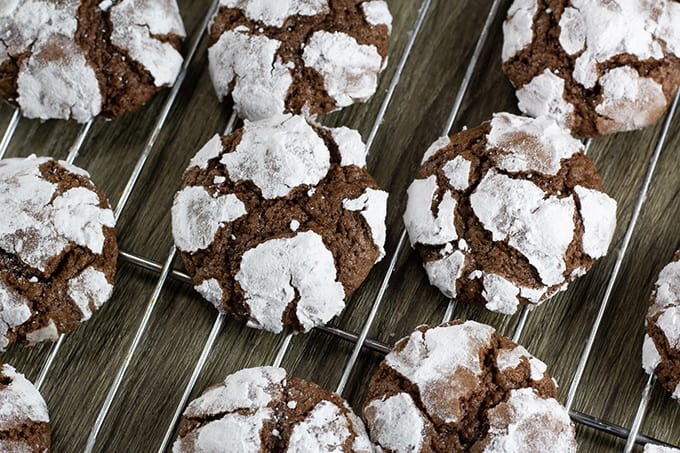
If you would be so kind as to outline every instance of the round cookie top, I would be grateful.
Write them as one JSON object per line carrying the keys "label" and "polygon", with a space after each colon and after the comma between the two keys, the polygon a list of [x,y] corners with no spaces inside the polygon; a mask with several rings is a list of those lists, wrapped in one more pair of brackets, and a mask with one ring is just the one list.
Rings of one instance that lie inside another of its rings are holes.
{"label": "round cookie top", "polygon": [[435,327],[421,326],[408,337],[401,340],[383,362],[370,384],[364,415],[372,441],[386,452],[439,452],[462,451],[494,453],[520,452],[533,453],[552,451],[561,453],[576,451],[575,432],[567,411],[556,401],[556,384],[546,371],[547,366],[527,352],[523,347],[500,335],[491,327],[471,321],[463,323],[458,321]]}
{"label": "round cookie top", "polygon": [[673,261],[662,270],[657,280],[646,319],[646,332],[643,347],[643,367],[648,374],[655,373],[659,381],[665,389],[671,393],[673,398],[680,402],[680,251],[675,256]]}
{"label": "round cookie top", "polygon": [[0,451],[7,452],[47,452],[50,448],[50,431],[48,411],[46,404],[39,392],[23,375],[17,372],[12,366],[5,364],[1,366],[0,377]]}
{"label": "round cookie top", "polygon": [[533,116],[549,115],[581,137],[591,137],[614,132],[633,130],[653,124],[663,115],[680,85],[680,7],[680,3],[669,0],[515,0],[508,12],[508,17],[504,25],[503,68],[517,89],[520,110]]}
{"label": "round cookie top", "polygon": [[584,155],[581,143],[547,117],[536,119],[499,113],[488,123],[435,142],[426,153],[423,165],[416,179],[408,189],[408,201],[404,219],[412,245],[421,255],[431,283],[449,297],[469,303],[481,303],[491,310],[506,314],[513,314],[520,304],[539,304],[565,288],[570,281],[586,272],[596,259],[605,255],[614,233],[616,221],[616,202],[602,192],[601,180],[592,162]]}
{"label": "round cookie top", "polygon": [[163,87],[172,86],[184,61],[178,50],[186,32],[175,0],[8,0],[0,8],[0,97],[17,103],[25,117],[44,119],[73,119],[83,123],[100,114],[106,118],[118,117],[141,106]]}
{"label": "round cookie top", "polygon": [[313,383],[294,378],[288,378],[286,371],[280,368],[260,367],[239,371],[227,377],[223,383],[209,389],[200,397],[189,404],[184,414],[177,439],[173,447],[173,453],[204,453],[221,451],[228,452],[236,451],[252,453],[263,452],[341,452],[372,453],[373,449],[362,422],[340,396],[325,390]]}
{"label": "round cookie top", "polygon": [[363,281],[374,264],[384,256],[387,193],[378,189],[375,182],[365,169],[366,148],[358,132],[345,128],[328,129],[312,125],[300,116],[284,115],[256,122],[246,121],[243,128],[226,137],[214,136],[191,162],[184,176],[183,187],[176,196],[172,210],[174,238],[197,290],[220,310],[233,315],[254,327],[278,333],[285,327],[306,331],[329,320],[344,309],[345,301]]}
{"label": "round cookie top", "polygon": [[114,228],[114,216],[104,195],[96,188],[86,172],[74,166],[45,157],[32,156],[26,159],[18,158],[0,160],[0,279],[0,350],[4,350],[12,343],[33,344],[48,340],[56,340],[60,334],[71,331],[84,321],[111,296],[117,261],[117,246]]}
{"label": "round cookie top", "polygon": [[288,112],[316,116],[367,100],[376,92],[378,76],[387,63],[387,48],[392,19],[386,1],[380,0],[220,0],[220,7],[213,20],[210,32],[211,41],[209,51],[210,72],[215,89],[220,100],[231,94],[236,112],[243,118],[257,120]]}

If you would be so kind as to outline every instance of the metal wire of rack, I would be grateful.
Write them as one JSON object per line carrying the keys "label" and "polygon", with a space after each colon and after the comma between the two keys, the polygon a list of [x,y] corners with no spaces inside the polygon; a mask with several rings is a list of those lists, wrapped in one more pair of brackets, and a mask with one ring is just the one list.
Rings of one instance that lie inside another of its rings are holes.
{"label": "metal wire of rack", "polygon": [[[674,446],[640,433],[655,382],[654,376],[649,378],[642,393],[634,420],[630,429],[572,409],[577,394],[607,307],[647,196],[660,157],[664,149],[672,121],[677,112],[680,99],[679,93],[675,98],[668,112],[647,169],[643,185],[638,196],[624,236],[616,251],[617,257],[577,367],[573,374],[565,405],[575,423],[626,440],[625,452],[630,453],[636,444],[653,444],[670,447]],[[89,435],[85,451],[93,451],[100,431],[148,325],[152,313],[167,280],[173,279],[192,286],[191,278],[185,273],[172,268],[176,255],[176,249],[173,244],[163,263],[132,252],[121,250],[119,255],[122,260],[139,268],[159,274],[156,284],[124,361],[120,366]],[[318,331],[354,345],[336,390],[341,395],[352,375],[362,349],[368,349],[385,355],[391,350],[391,346],[368,336],[395,269],[399,255],[406,245],[406,233],[403,229],[368,315],[359,333],[332,326],[317,327]],[[152,153],[184,82],[189,68],[206,33],[210,18],[217,9],[218,0],[213,1],[197,32],[191,39],[182,69],[175,84],[168,94],[158,117],[114,210],[114,218],[118,221],[136,187],[146,163]],[[493,25],[498,16],[502,0],[494,0],[490,8],[443,131],[443,136],[451,133]],[[158,451],[166,451],[172,439],[180,416],[204,368],[225,321],[225,315],[217,315],[201,353],[177,406]],[[423,0],[418,15],[367,140],[367,151],[371,149],[417,38],[430,8],[432,0]],[[20,122],[20,111],[15,109],[0,139],[0,160],[4,157]],[[66,161],[73,164],[77,159],[90,133],[93,121],[82,126],[69,150]],[[38,388],[42,386],[54,362],[64,338],[63,334],[51,348],[35,383]],[[530,317],[531,308],[524,306],[511,338],[518,342]],[[276,354],[273,364],[277,366],[281,364],[290,346],[294,334],[286,333]],[[453,319],[456,311],[456,300],[450,300],[443,316],[444,322]],[[225,133],[235,130],[237,119],[233,113],[225,129]],[[586,140],[586,153],[592,142]]]}

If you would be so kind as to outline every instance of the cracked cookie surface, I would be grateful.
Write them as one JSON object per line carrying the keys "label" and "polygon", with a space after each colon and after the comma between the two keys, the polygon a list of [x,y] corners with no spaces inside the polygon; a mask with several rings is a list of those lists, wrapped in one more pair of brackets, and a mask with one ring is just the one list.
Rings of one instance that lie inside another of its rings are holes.
{"label": "cracked cookie surface", "polygon": [[387,63],[387,48],[392,19],[386,2],[382,0],[220,0],[220,7],[213,20],[210,32],[209,60],[211,77],[219,100],[231,95],[236,112],[243,118],[254,120],[264,119],[283,112],[302,113],[312,117],[365,101],[376,92],[378,76]]}
{"label": "cracked cookie surface", "polygon": [[86,122],[99,115],[109,118],[118,117],[143,105],[161,88],[173,85],[183,61],[179,49],[186,32],[175,0],[10,0],[0,7],[0,97],[18,105],[25,117],[44,119],[73,119],[80,122]]}
{"label": "cracked cookie surface", "polygon": [[427,151],[419,174],[408,190],[408,201],[404,219],[412,245],[422,257],[430,282],[448,297],[467,303],[483,304],[490,310],[506,314],[513,314],[520,305],[540,304],[567,287],[569,282],[585,273],[597,259],[605,255],[614,233],[616,222],[616,202],[604,193],[600,177],[593,163],[584,155],[582,144],[548,117],[536,119],[499,112],[488,123],[436,141]]}
{"label": "cracked cookie surface", "polygon": [[680,3],[673,0],[515,0],[508,12],[508,17],[504,25],[503,69],[516,87],[520,110],[532,116],[549,115],[579,136],[590,137],[642,128],[655,123],[667,110],[680,86],[680,9]]}
{"label": "cracked cookie surface", "polygon": [[191,402],[184,413],[177,439],[173,447],[173,453],[246,452],[251,453],[318,452],[372,453],[373,449],[361,421],[341,397],[307,381],[288,377],[285,369],[270,367],[258,367],[239,371],[227,377],[223,383],[207,390],[202,396]]}
{"label": "cracked cookie surface", "polygon": [[663,268],[658,278],[651,299],[646,321],[646,332],[643,347],[643,367],[648,374],[655,374],[662,385],[672,396],[676,401],[680,402],[680,251],[675,256],[673,261]]}
{"label": "cracked cookie surface", "polygon": [[48,452],[50,448],[50,430],[48,410],[44,400],[36,388],[22,374],[17,372],[11,365],[3,364],[0,371],[0,429],[0,451],[11,453],[38,452]]}
{"label": "cracked cookie surface", "polygon": [[374,264],[384,256],[385,224],[387,193],[380,190],[365,168],[366,149],[358,132],[345,128],[330,129],[310,124],[302,117],[287,114],[256,122],[246,121],[244,127],[225,137],[214,136],[199,152],[191,162],[184,176],[182,189],[176,195],[172,210],[174,239],[198,292],[222,312],[230,314],[254,327],[277,333],[287,327],[299,331],[306,331],[329,320],[343,310],[346,300],[363,281]]}
{"label": "cracked cookie surface", "polygon": [[464,323],[457,321],[436,327],[421,326],[414,333],[398,342],[372,379],[363,413],[371,440],[386,453],[417,452],[448,452],[503,453],[519,451],[530,453],[554,452],[564,453],[576,451],[575,431],[567,412],[556,400],[556,384],[546,371],[547,367],[523,348],[497,333],[492,327],[470,321]]}
{"label": "cracked cookie surface", "polygon": [[116,269],[117,245],[114,228],[114,216],[105,197],[94,185],[86,172],[74,166],[47,158],[34,156],[24,159],[19,158],[0,160],[0,289],[0,351],[16,342],[29,345],[44,341],[56,341],[60,334],[70,332],[87,319],[111,296]]}

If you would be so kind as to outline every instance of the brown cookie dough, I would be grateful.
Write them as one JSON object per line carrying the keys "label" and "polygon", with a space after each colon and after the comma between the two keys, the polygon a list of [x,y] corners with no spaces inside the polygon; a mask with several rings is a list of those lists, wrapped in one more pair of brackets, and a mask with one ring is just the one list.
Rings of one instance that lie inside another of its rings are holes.
{"label": "brown cookie dough", "polygon": [[74,166],[48,158],[33,157],[0,160],[0,271],[0,351],[15,342],[30,345],[43,341],[56,340],[60,334],[71,331],[84,321],[111,296],[117,261],[117,245],[114,228],[114,216],[104,195],[98,191],[86,172]]}
{"label": "brown cookie dough", "polygon": [[666,390],[671,393],[673,398],[680,402],[680,251],[674,256],[674,261],[667,265],[661,272],[655,286],[646,320],[646,332],[643,347],[643,366],[648,375],[655,373],[659,381]]}
{"label": "brown cookie dough", "polygon": [[173,447],[173,453],[258,452],[267,453],[340,452],[372,453],[373,449],[361,421],[341,397],[307,381],[288,377],[285,369],[269,367],[260,367],[240,371],[227,377],[223,383],[207,390],[202,396],[190,403],[184,414],[178,438]]}
{"label": "brown cookie dough", "polygon": [[36,388],[22,374],[18,373],[12,366],[5,364],[0,367],[0,451],[11,453],[23,453],[27,452],[44,453],[50,451],[50,430],[48,410],[45,402]]}
{"label": "brown cookie dough", "polygon": [[328,321],[344,309],[345,301],[363,281],[374,264],[383,257],[387,193],[380,190],[365,168],[366,149],[358,132],[345,128],[329,129],[309,124],[302,116],[283,115],[256,122],[246,121],[243,128],[226,137],[214,136],[190,163],[172,208],[173,237],[198,291],[222,312],[229,313],[255,327],[279,333],[285,326],[304,332]]}
{"label": "brown cookie dough", "polygon": [[508,12],[508,18],[504,26],[503,69],[516,87],[520,110],[532,116],[549,115],[581,137],[593,137],[609,133],[638,129],[655,123],[668,108],[680,85],[680,3],[670,0],[515,0]]}
{"label": "brown cookie dough", "polygon": [[588,270],[595,260],[605,255],[614,233],[616,220],[616,202],[605,194],[595,166],[583,153],[582,144],[547,117],[536,119],[499,113],[488,123],[435,142],[427,152],[417,178],[408,189],[408,201],[404,219],[412,245],[421,255],[431,283],[447,296],[463,302],[484,304],[488,309],[506,314],[513,314],[520,304],[540,304],[567,287],[568,283]]}
{"label": "brown cookie dough", "polygon": [[377,79],[387,62],[387,49],[392,17],[384,0],[220,0],[220,7],[211,25],[209,56],[211,77],[220,101],[231,94],[235,109],[240,116],[252,120],[264,119],[280,113],[289,112],[314,116],[330,112],[370,98],[377,90]]}
{"label": "brown cookie dough", "polygon": [[386,453],[450,452],[497,453],[517,452],[532,453],[563,453],[576,451],[575,432],[567,411],[556,401],[556,384],[546,371],[547,367],[523,348],[497,333],[493,328],[471,321],[463,323],[458,321],[435,327],[420,326],[414,333],[398,342],[382,364],[370,384],[364,416],[371,439]]}
{"label": "brown cookie dough", "polygon": [[134,110],[144,104],[163,87],[172,86],[184,60],[179,51],[185,32],[182,20],[175,0],[6,0],[0,7],[0,98],[8,100],[19,106],[25,117],[44,119],[74,119],[83,123],[98,115],[110,118],[117,117]]}

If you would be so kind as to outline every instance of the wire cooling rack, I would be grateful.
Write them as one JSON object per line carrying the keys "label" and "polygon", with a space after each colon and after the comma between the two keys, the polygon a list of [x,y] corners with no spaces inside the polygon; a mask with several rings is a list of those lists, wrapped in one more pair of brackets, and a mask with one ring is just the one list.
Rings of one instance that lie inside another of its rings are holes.
{"label": "wire cooling rack", "polygon": [[[673,446],[640,433],[655,382],[654,378],[649,378],[639,399],[638,408],[630,425],[623,426],[574,409],[576,398],[582,388],[586,367],[598,358],[592,356],[596,339],[602,332],[605,315],[626,258],[662,154],[666,148],[672,123],[678,109],[679,97],[676,97],[660,129],[639,193],[635,199],[630,218],[625,228],[625,234],[610,254],[615,256],[597,311],[589,327],[585,343],[581,348],[576,367],[571,372],[571,379],[564,403],[574,421],[582,427],[624,440],[623,452],[631,452],[637,445],[652,444]],[[84,451],[119,451],[115,445],[102,445],[100,435],[116,399],[122,398],[121,389],[129,375],[133,360],[138,354],[163,291],[171,280],[191,286],[191,280],[187,274],[173,268],[177,250],[169,239],[165,258],[162,262],[132,251],[120,250],[121,261],[154,274],[153,289],[122,360],[104,392],[105,396],[94,420],[85,420],[82,427],[89,432]],[[324,326],[316,330],[352,346],[335,391],[344,394],[361,358],[362,352],[369,351],[380,357],[390,351],[391,345],[369,337],[379,315],[400,258],[408,247],[406,232],[400,223],[398,241],[389,251],[378,288],[366,317],[360,320],[361,329],[357,332],[342,327]],[[129,200],[138,188],[146,165],[153,153],[162,152],[156,147],[160,135],[169,122],[169,116],[173,108],[179,108],[177,104],[192,64],[204,41],[210,18],[218,6],[214,0],[186,46],[185,61],[176,84],[167,94],[139,156],[115,206],[114,213],[117,222],[126,210]],[[395,67],[367,139],[368,153],[375,153],[373,147],[403,77],[408,75],[406,69],[417,41],[428,31],[424,26],[428,17],[435,14],[446,14],[449,1],[423,0],[413,22],[401,54],[390,57]],[[493,0],[490,5],[477,40],[468,61],[460,63],[466,68],[441,136],[452,133],[479,67],[484,51],[504,14],[509,1]],[[159,452],[167,452],[175,436],[178,422],[189,399],[199,391],[196,387],[215,349],[215,345],[227,321],[224,315],[217,315],[170,419],[165,422],[164,434],[157,447]],[[41,359],[35,386],[42,388],[58,360],[62,360],[60,353],[64,339],[63,335]],[[72,164],[79,157],[90,137],[93,125],[92,121],[81,126],[70,146],[66,160]],[[0,158],[5,156],[22,119],[15,109],[7,121],[0,144]],[[275,352],[272,365],[279,366],[290,352],[293,333],[284,334]],[[513,340],[521,343],[526,324],[531,322],[532,314],[528,307],[524,307],[512,331]],[[461,315],[454,299],[447,304],[442,321],[447,321]],[[225,133],[232,131],[240,124],[233,113],[224,128]],[[118,429],[126,431],[124,420],[117,420]],[[585,141],[585,150],[589,151],[592,141]],[[179,180],[166,182],[179,186]],[[636,394],[624,397],[637,399]],[[407,31],[395,29],[394,34]],[[409,332],[399,332],[402,337]]]}

